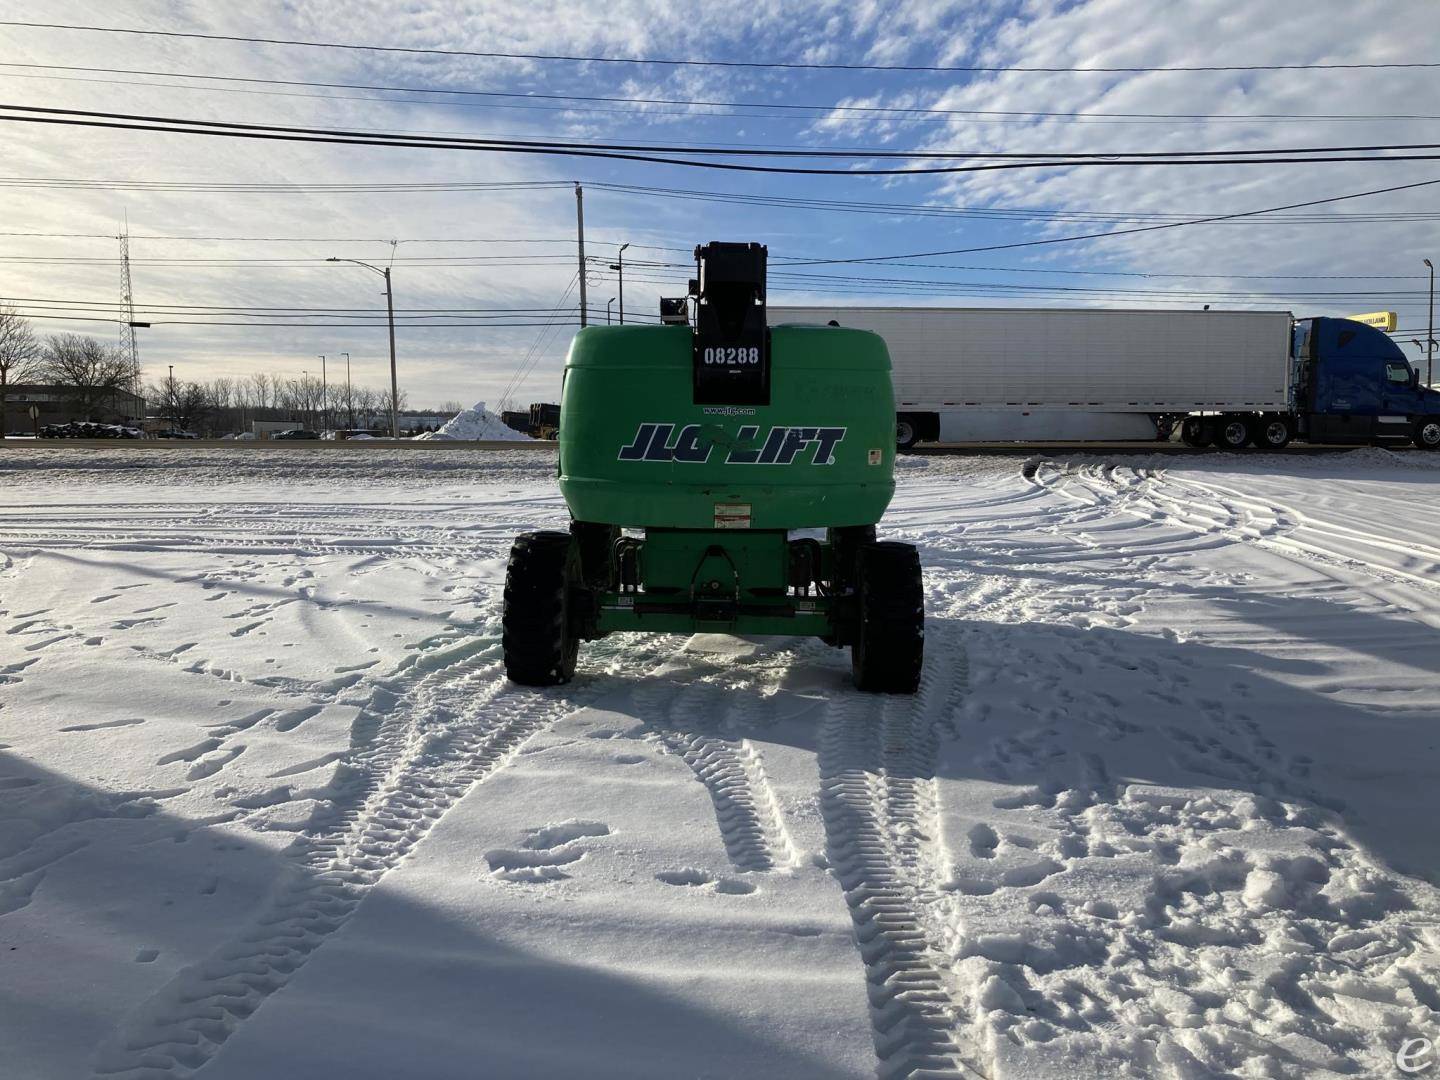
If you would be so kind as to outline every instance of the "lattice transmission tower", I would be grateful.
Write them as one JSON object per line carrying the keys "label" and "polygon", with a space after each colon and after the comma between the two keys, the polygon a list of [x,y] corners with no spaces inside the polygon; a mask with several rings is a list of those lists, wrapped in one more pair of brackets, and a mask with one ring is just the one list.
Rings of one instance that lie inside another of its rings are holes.
{"label": "lattice transmission tower", "polygon": [[119,333],[119,350],[129,373],[129,391],[137,396],[140,391],[141,376],[135,327],[134,305],[129,250],[128,219],[127,213],[123,230],[118,238],[120,242],[122,294]]}

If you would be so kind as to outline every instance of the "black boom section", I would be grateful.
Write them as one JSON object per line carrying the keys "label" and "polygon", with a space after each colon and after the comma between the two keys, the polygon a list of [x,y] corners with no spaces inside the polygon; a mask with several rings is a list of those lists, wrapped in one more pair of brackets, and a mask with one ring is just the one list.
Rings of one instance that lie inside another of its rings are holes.
{"label": "black boom section", "polygon": [[696,302],[696,321],[693,336],[693,403],[708,405],[768,405],[770,400],[770,353],[765,302],[767,250],[763,244],[713,242],[695,249],[699,277],[692,287]]}

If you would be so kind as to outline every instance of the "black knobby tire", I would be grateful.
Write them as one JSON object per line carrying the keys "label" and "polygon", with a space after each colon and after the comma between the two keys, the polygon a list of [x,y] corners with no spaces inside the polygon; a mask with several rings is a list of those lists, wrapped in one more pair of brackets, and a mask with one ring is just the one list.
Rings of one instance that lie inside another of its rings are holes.
{"label": "black knobby tire", "polygon": [[914,546],[893,542],[867,544],[860,552],[857,633],[852,648],[852,671],[855,684],[861,690],[888,693],[913,693],[918,689],[923,661],[924,623],[923,589],[919,556]]}
{"label": "black knobby tire", "polygon": [[502,646],[507,676],[516,683],[529,686],[549,686],[567,683],[574,675],[579,641],[570,623],[570,592],[578,572],[578,551],[569,534],[560,532],[523,533],[514,541],[507,568],[502,619]]}
{"label": "black knobby tire", "polygon": [[1254,426],[1254,443],[1258,448],[1275,450],[1282,449],[1291,441],[1294,433],[1289,420],[1283,416],[1262,416]]}
{"label": "black knobby tire", "polygon": [[1228,450],[1240,450],[1251,444],[1253,437],[1252,425],[1245,417],[1231,415],[1219,418],[1214,427],[1214,442],[1217,447]]}
{"label": "black knobby tire", "polygon": [[1180,434],[1182,442],[1193,448],[1202,448],[1209,445],[1212,440],[1212,432],[1210,422],[1200,417],[1187,417],[1182,421]]}
{"label": "black knobby tire", "polygon": [[1414,443],[1417,448],[1431,450],[1440,449],[1440,416],[1432,416],[1430,417],[1423,417],[1416,422],[1413,438]]}

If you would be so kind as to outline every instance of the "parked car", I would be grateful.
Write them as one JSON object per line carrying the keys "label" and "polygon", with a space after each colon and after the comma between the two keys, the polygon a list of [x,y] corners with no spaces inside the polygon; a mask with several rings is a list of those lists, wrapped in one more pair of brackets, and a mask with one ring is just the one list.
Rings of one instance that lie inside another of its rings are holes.
{"label": "parked car", "polygon": [[292,429],[275,433],[270,437],[274,440],[319,440],[320,436],[317,432],[304,429]]}
{"label": "parked car", "polygon": [[162,439],[171,439],[196,440],[202,438],[199,434],[194,432],[169,430],[156,432],[156,437]]}

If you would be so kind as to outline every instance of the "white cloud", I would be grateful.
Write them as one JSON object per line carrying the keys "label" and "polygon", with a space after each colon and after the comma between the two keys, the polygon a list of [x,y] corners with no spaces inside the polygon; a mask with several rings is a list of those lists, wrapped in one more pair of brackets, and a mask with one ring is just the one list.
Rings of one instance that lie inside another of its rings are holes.
{"label": "white cloud", "polygon": [[[1405,60],[1438,35],[1440,15],[1428,4],[1238,5],[1228,0],[1169,5],[1101,0],[1078,4],[839,3],[722,5],[414,2],[404,7],[338,0],[232,6],[151,1],[126,4],[47,3],[43,17],[57,21],[463,49],[590,54],[927,63],[976,62],[1038,66]],[[0,28],[6,59],[318,80],[691,99],[848,102],[937,108],[1154,112],[1440,112],[1433,73],[1401,71],[1104,75],[1004,74],[976,78],[582,65],[291,48]],[[846,198],[1145,211],[1248,209],[1440,175],[1430,163],[1259,168],[1104,168],[986,174],[945,182],[855,180],[782,181],[561,159],[282,144],[10,126],[4,175],[257,182],[451,182],[610,176],[630,182]],[[837,143],[1069,151],[1426,141],[1440,123],[1141,124],[854,121],[792,122],[763,117],[693,117],[673,105],[620,113],[528,107],[524,109],[349,100],[366,92],[335,90],[335,101],[303,96],[324,91],[273,86],[255,95],[6,77],[7,100],[187,116],[335,126],[506,134],[550,133],[698,142],[787,143],[824,137]],[[403,238],[399,256],[505,253],[510,246],[418,246],[413,237],[569,238],[574,227],[571,192],[288,195],[8,190],[6,230],[113,233],[128,210],[132,233]],[[1011,265],[1065,264],[1194,272],[1383,273],[1416,271],[1437,237],[1427,226],[1373,225],[1202,227],[1006,257]],[[636,243],[627,258],[686,262],[683,252],[643,252],[641,243],[683,248],[717,236],[756,235],[792,253],[860,254],[900,250],[905,229],[941,246],[965,246],[973,226],[818,215],[658,199],[648,203],[591,190],[586,203],[592,253],[610,255],[609,242]],[[135,280],[140,303],[379,307],[378,281],[358,268],[330,266],[163,266],[138,260],[161,257],[387,257],[387,245],[136,243]],[[142,356],[208,377],[257,369],[296,373],[319,353],[351,352],[358,376],[378,385],[384,377],[384,329],[156,328],[142,332]],[[416,402],[496,396],[537,334],[534,329],[401,330],[401,375]],[[549,307],[575,271],[568,257],[531,266],[396,264],[396,301],[400,307]],[[119,299],[115,265],[0,263],[0,296]],[[3,238],[4,255],[114,257],[114,241]],[[684,269],[643,270],[627,281],[627,307],[646,310],[686,278]],[[522,398],[553,396],[565,334],[550,346]],[[1434,196],[1422,194],[1339,206],[1336,211],[1435,206]],[[614,281],[600,280],[590,301],[602,310]],[[1043,228],[1013,226],[1007,239],[1047,235]],[[1319,304],[1278,298],[1274,305],[1313,311]],[[570,256],[559,244],[518,250]],[[1409,322],[1419,308],[1397,303]]]}

